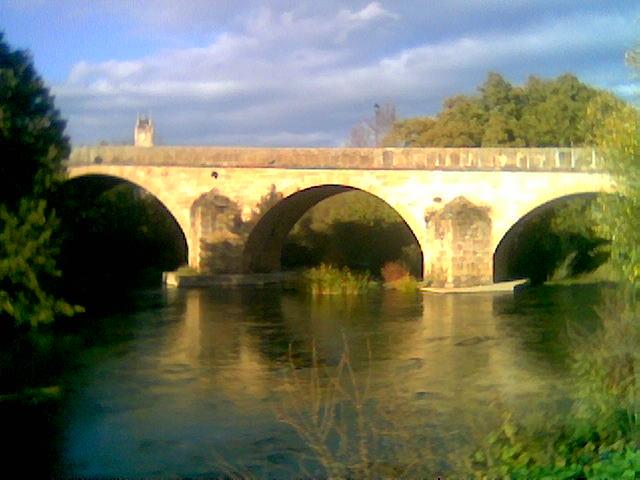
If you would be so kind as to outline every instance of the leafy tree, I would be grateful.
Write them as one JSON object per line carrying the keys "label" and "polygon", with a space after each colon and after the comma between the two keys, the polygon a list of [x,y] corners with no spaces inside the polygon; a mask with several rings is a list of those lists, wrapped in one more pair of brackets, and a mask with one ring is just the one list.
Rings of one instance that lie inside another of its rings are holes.
{"label": "leafy tree", "polygon": [[43,284],[43,279],[58,275],[55,265],[54,250],[52,246],[52,237],[57,221],[46,211],[46,201],[29,199],[21,202],[17,213],[12,213],[4,205],[0,205],[0,220],[2,227],[0,231],[0,320],[11,320],[17,327],[30,326],[51,322],[57,314],[71,315],[75,312],[73,307],[49,293]]}
{"label": "leafy tree", "polygon": [[600,233],[611,241],[611,259],[621,274],[631,296],[630,300],[635,300],[640,286],[640,114],[637,109],[628,106],[612,115],[600,118],[601,130],[599,134],[606,166],[616,182],[616,194],[601,197],[596,214]]}
{"label": "leafy tree", "polygon": [[426,137],[436,121],[433,117],[417,117],[397,121],[385,139],[386,143],[403,147],[410,147],[419,146],[423,144],[427,141]]}
{"label": "leafy tree", "polygon": [[65,124],[54,107],[53,98],[36,72],[27,52],[10,49],[0,32],[0,268],[0,321],[2,325],[32,326],[51,321],[58,314],[71,314],[74,309],[64,302],[56,299],[48,292],[47,286],[59,273],[55,267],[56,244],[54,237],[55,217],[48,207],[46,200],[63,179],[63,159],[69,154],[69,143],[64,134]]}
{"label": "leafy tree", "polygon": [[500,75],[492,72],[478,89],[478,94],[474,96],[459,95],[445,99],[442,110],[434,118],[420,117],[396,122],[383,142],[387,146],[457,147],[525,146],[529,147],[582,145],[590,143],[595,126],[588,113],[597,106],[604,107],[619,106],[623,103],[607,92],[601,91],[581,83],[575,76],[567,74],[551,80],[543,80],[532,75],[523,87],[514,87]]}
{"label": "leafy tree", "polygon": [[28,196],[42,198],[47,197],[55,186],[63,181],[64,169],[61,162],[69,156],[70,148],[68,140],[64,135],[65,123],[54,106],[53,98],[34,68],[30,57],[27,52],[11,49],[0,31],[0,152],[0,201],[11,209],[15,209],[22,198]]}

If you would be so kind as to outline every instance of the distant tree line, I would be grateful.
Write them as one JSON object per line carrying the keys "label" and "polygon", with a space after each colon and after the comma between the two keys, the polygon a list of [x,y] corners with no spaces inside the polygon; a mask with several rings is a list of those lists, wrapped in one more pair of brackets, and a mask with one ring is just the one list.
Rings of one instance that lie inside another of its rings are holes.
{"label": "distant tree line", "polygon": [[600,112],[612,111],[622,107],[625,103],[608,92],[591,87],[579,81],[574,75],[568,74],[547,80],[532,75],[523,86],[514,86],[497,73],[489,73],[485,83],[479,87],[477,95],[458,95],[445,99],[442,110],[434,116],[415,117],[397,121],[381,143],[386,146],[423,147],[550,147],[592,145],[595,140],[595,131],[598,127],[594,122]]}

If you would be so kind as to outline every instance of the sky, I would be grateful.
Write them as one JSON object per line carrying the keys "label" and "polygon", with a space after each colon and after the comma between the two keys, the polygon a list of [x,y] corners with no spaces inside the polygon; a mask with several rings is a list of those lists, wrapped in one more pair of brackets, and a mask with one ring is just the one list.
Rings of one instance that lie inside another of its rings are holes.
{"label": "sky", "polygon": [[157,145],[344,146],[352,127],[373,115],[373,104],[395,104],[399,118],[436,114],[447,96],[474,93],[490,71],[498,72],[514,84],[522,84],[531,75],[549,78],[571,72],[585,82],[631,100],[640,92],[637,79],[624,62],[625,52],[640,41],[640,1],[540,0],[353,1],[315,0],[280,1],[164,0],[0,0],[0,28],[11,47],[30,50],[36,67],[55,96],[55,102],[67,122],[67,132],[73,144],[132,143],[136,115],[150,115],[155,123]]}

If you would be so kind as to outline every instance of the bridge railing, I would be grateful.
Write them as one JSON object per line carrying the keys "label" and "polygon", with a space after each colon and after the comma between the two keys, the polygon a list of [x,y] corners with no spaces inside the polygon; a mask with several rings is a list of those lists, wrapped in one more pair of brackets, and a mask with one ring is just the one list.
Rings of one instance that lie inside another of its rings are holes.
{"label": "bridge railing", "polygon": [[544,171],[555,170],[569,171],[574,170],[583,171],[602,170],[602,162],[595,149],[591,148],[452,148],[430,149],[387,149],[383,153],[383,163],[390,164],[396,168],[482,170],[540,170]]}
{"label": "bridge railing", "polygon": [[127,146],[74,147],[67,163],[68,167],[95,164],[126,165],[249,168],[330,169],[398,169],[433,170],[473,170],[488,171],[492,170],[533,171],[603,171],[603,162],[594,148],[267,148],[213,147],[178,147],[164,146],[147,148]]}

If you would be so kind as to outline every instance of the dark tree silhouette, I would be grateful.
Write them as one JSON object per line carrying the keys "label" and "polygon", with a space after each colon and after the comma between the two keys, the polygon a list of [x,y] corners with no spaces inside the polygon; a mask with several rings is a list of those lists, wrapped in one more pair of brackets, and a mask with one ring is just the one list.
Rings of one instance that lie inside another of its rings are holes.
{"label": "dark tree silhouette", "polygon": [[50,280],[58,274],[55,265],[56,245],[54,231],[57,222],[46,201],[63,178],[63,159],[69,154],[69,143],[64,134],[65,125],[53,103],[53,98],[36,72],[28,53],[10,48],[0,32],[0,322],[4,327],[33,326],[51,321],[59,314],[72,314],[74,309],[49,293]]}

